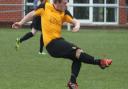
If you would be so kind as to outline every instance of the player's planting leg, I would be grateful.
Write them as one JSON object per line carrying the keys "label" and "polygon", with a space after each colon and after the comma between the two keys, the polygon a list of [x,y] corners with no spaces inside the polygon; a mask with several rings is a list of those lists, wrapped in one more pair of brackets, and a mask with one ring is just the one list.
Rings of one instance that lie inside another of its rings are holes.
{"label": "player's planting leg", "polygon": [[72,71],[71,70],[72,75],[71,73],[71,79],[70,79],[72,83],[76,83],[76,79],[80,71],[81,66],[81,62],[79,61],[73,61],[71,69]]}
{"label": "player's planting leg", "polygon": [[69,88],[70,89],[78,89],[78,85],[76,81],[77,78],[80,71],[81,66],[81,62],[77,60],[76,60],[74,61],[73,61],[71,69],[72,70],[71,73],[71,77],[67,85]]}
{"label": "player's planting leg", "polygon": [[70,80],[67,85],[69,89],[78,89],[78,84],[76,83],[72,83]]}

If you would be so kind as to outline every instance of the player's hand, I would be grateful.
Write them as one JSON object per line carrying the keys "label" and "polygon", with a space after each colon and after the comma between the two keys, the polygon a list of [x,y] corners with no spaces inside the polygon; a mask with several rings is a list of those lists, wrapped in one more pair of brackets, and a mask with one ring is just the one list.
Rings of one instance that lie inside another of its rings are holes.
{"label": "player's hand", "polygon": [[12,28],[17,29],[21,27],[23,25],[19,22],[15,22],[12,26]]}
{"label": "player's hand", "polygon": [[72,32],[78,32],[79,31],[79,27],[74,27],[72,30]]}
{"label": "player's hand", "polygon": [[78,32],[80,28],[80,22],[78,20],[74,19],[73,18],[72,22],[74,26],[72,30],[72,32]]}

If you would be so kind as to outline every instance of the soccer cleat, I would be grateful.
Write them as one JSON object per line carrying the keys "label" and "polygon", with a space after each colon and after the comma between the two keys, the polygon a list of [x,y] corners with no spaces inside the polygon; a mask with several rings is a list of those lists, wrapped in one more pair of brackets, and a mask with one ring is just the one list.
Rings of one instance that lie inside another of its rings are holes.
{"label": "soccer cleat", "polygon": [[20,39],[18,37],[16,40],[15,49],[18,50],[19,48],[20,43]]}
{"label": "soccer cleat", "polygon": [[46,53],[44,52],[39,52],[38,54],[42,55],[46,55]]}
{"label": "soccer cleat", "polygon": [[106,67],[110,67],[108,66],[112,64],[112,60],[110,59],[103,59],[101,60],[100,61],[100,65],[99,66],[103,69],[105,69]]}
{"label": "soccer cleat", "polygon": [[76,83],[72,83],[69,81],[67,85],[69,89],[78,89],[78,84]]}

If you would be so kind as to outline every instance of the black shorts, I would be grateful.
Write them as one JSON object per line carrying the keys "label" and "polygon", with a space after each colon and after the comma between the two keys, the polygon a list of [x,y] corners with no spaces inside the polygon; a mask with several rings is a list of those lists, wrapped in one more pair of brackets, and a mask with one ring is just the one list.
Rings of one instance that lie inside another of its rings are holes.
{"label": "black shorts", "polygon": [[40,16],[36,16],[35,18],[34,16],[31,26],[31,28],[35,28],[36,30],[41,31],[41,17]]}
{"label": "black shorts", "polygon": [[46,48],[47,50],[50,55],[57,58],[66,58],[73,59],[77,57],[75,57],[76,53],[76,50],[80,47],[78,47],[73,44],[68,42],[62,38],[58,38],[53,40],[46,46]]}

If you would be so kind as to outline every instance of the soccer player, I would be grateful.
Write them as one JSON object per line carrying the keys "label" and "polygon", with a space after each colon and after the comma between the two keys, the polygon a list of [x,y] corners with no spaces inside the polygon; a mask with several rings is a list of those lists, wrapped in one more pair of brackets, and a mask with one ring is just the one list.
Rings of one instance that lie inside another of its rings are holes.
{"label": "soccer player", "polygon": [[[36,16],[35,18],[34,16],[31,26],[31,30],[32,28],[31,32],[26,33],[23,37],[19,38],[16,39],[16,46],[15,47],[17,51],[21,42],[22,43],[24,41],[29,39],[35,35],[37,31],[41,31],[41,17],[40,16]],[[43,50],[44,43],[43,42],[42,33],[40,36],[40,45],[39,54],[46,54]],[[48,1],[49,0],[34,0],[34,7],[36,10],[37,6],[38,6],[42,3],[44,3]]]}
{"label": "soccer player", "polygon": [[44,44],[48,52],[52,57],[59,58],[63,58],[68,59],[72,61],[71,72],[71,76],[69,81],[68,84],[69,89],[78,89],[78,86],[76,81],[80,70],[81,68],[81,63],[85,63],[90,64],[97,65],[102,69],[104,69],[110,65],[111,65],[112,61],[111,59],[94,59],[96,58],[92,56],[83,51],[81,48],[67,41],[63,38],[62,39],[61,32],[63,22],[67,22],[73,24],[74,26],[72,30],[72,32],[78,32],[80,27],[80,25],[79,21],[74,18],[73,17],[67,9],[66,11],[68,1],[66,0],[53,0],[53,4],[49,3],[45,3],[39,6],[37,10],[34,11],[27,14],[21,21],[17,22],[15,22],[12,26],[12,28],[18,28],[30,20],[35,16],[41,16],[41,21],[42,29]]}

